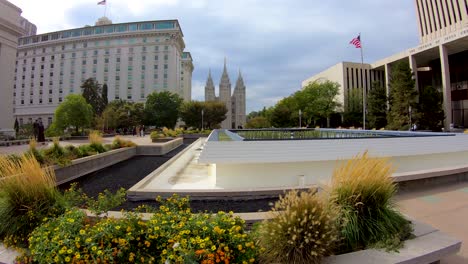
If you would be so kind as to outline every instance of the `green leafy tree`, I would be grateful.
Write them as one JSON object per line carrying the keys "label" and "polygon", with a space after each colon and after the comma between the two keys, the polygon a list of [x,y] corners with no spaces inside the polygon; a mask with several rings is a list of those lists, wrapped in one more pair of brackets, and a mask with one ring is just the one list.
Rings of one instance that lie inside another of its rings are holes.
{"label": "green leafy tree", "polygon": [[86,80],[85,80],[83,84],[81,86],[82,90],[82,94],[86,101],[88,103],[91,105],[94,113],[97,116],[101,115],[105,108],[106,104],[103,99],[103,95],[101,86],[94,78],[90,78]]}
{"label": "green leafy tree", "polygon": [[374,128],[378,129],[383,128],[387,125],[387,100],[386,89],[382,86],[380,82],[376,81],[372,85],[368,95],[367,108],[368,109],[367,118],[370,128]]}
{"label": "green leafy tree", "polygon": [[219,127],[221,122],[225,120],[227,116],[226,115],[228,111],[224,102],[209,101],[204,103],[204,124],[203,128],[211,128],[209,129],[217,128]]}
{"label": "green leafy tree", "polygon": [[83,96],[75,94],[69,94],[65,99],[57,108],[55,111],[54,120],[54,125],[56,129],[62,132],[67,128],[70,127],[74,127],[77,133],[80,128],[90,127],[93,115],[93,111],[91,105],[87,103]]}
{"label": "green leafy tree", "polygon": [[181,118],[185,123],[187,127],[191,127],[201,129],[202,123],[202,110],[205,111],[205,104],[204,102],[194,101],[190,101],[188,102],[184,102],[181,107],[180,112],[180,116]]}
{"label": "green leafy tree", "polygon": [[257,129],[260,128],[267,128],[271,127],[270,123],[268,119],[262,116],[256,116],[256,117],[249,119],[250,120],[246,123],[245,128]]}
{"label": "green leafy tree", "polygon": [[411,115],[416,119],[417,118],[416,105],[417,96],[418,94],[415,88],[415,82],[408,62],[399,62],[392,68],[391,79],[389,84],[390,88],[390,109],[388,113],[388,128],[396,130],[408,130],[410,126],[410,108],[412,111]]}
{"label": "green leafy tree", "polygon": [[423,129],[436,131],[440,131],[443,126],[443,122],[445,117],[443,107],[443,97],[441,92],[431,86],[427,86],[422,89],[419,98],[419,103],[417,106],[417,110],[419,114],[419,118],[417,119],[418,127],[419,129]]}
{"label": "green leafy tree", "polygon": [[275,127],[281,128],[286,127],[291,127],[295,125],[292,121],[291,115],[292,115],[291,109],[287,107],[287,105],[279,103],[274,108],[271,115],[271,124]]}
{"label": "green leafy tree", "polygon": [[327,126],[330,126],[330,116],[334,113],[341,110],[341,104],[337,101],[337,97],[339,93],[339,84],[335,82],[327,81],[323,82],[311,82],[300,91],[295,94],[296,99],[298,102],[298,106],[303,110],[305,117],[309,119],[309,123],[313,122],[314,125],[316,125],[317,121],[323,118],[327,118]]}
{"label": "green leafy tree", "polygon": [[363,106],[362,108],[363,99],[362,101],[363,89],[361,88],[353,88],[355,89],[351,89],[348,93],[347,100],[347,104],[345,108],[345,110],[343,114],[344,123],[345,125],[358,127],[362,126],[363,118]]}
{"label": "green leafy tree", "polygon": [[127,128],[143,124],[144,120],[144,104],[142,103],[130,102],[122,100],[114,100],[109,103],[101,115],[98,119],[98,127],[102,129],[108,129],[112,130],[118,128]]}
{"label": "green leafy tree", "polygon": [[174,128],[177,122],[179,115],[179,111],[183,100],[179,95],[166,91],[162,92],[153,92],[152,94],[148,95],[144,110],[146,118],[146,123],[149,125],[153,125],[157,127],[161,127]]}

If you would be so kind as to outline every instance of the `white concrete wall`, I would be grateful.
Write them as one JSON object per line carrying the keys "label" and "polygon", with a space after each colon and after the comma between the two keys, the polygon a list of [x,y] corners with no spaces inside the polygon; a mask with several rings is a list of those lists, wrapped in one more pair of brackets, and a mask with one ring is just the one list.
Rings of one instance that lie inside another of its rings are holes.
{"label": "white concrete wall", "polygon": [[[334,160],[332,161],[290,162],[288,163],[268,163],[246,164],[216,164],[216,187],[227,188],[261,188],[284,187],[301,187],[300,175],[304,176],[304,185],[325,184],[329,182],[335,168],[343,164],[346,160]],[[468,151],[463,152],[459,152],[425,155],[392,157],[390,161],[394,166],[397,173],[412,172],[416,171],[464,165],[468,164]]]}
{"label": "white concrete wall", "polygon": [[0,0],[0,96],[1,100],[0,107],[0,132],[12,135],[14,134],[13,125],[14,127],[13,108],[13,95],[14,73],[18,38],[22,32],[22,30],[19,25],[21,10],[17,7],[5,0]]}

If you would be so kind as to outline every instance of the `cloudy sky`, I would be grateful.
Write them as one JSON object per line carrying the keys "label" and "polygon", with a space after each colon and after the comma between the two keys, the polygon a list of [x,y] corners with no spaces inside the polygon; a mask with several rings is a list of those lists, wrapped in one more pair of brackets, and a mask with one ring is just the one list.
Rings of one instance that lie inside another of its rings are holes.
{"label": "cloudy sky", "polygon": [[[144,0],[107,0],[107,16],[115,23],[149,20],[178,19],[182,28],[187,51],[191,52],[194,62],[192,98],[196,100],[204,100],[204,87],[209,69],[211,69],[215,84],[218,85],[222,70],[224,57],[227,57],[227,64],[233,88],[240,68],[247,87],[247,112],[273,105],[280,99],[291,94],[299,89],[303,80],[341,61],[360,61],[359,49],[355,48],[348,42],[360,32],[364,50],[364,62],[371,62],[388,56],[418,44],[418,31],[416,22],[414,1],[410,0],[326,0]],[[97,5],[98,0],[8,0],[23,9],[23,16],[38,26],[38,33],[43,33],[91,25],[104,14],[104,7]]]}

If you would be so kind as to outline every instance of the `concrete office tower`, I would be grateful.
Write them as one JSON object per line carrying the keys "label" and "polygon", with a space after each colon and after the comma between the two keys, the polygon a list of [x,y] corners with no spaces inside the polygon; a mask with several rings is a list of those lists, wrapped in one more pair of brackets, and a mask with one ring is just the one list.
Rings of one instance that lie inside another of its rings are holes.
{"label": "concrete office tower", "polygon": [[246,87],[240,71],[233,94],[231,96],[231,85],[228,73],[225,59],[224,63],[224,67],[222,75],[219,86],[219,96],[215,96],[215,87],[212,78],[210,69],[205,88],[205,101],[215,101],[224,102],[228,111],[226,115],[226,119],[221,123],[221,127],[227,129],[232,129],[241,127],[244,128],[246,121]]}
{"label": "concrete office tower", "polygon": [[239,75],[237,80],[236,83],[232,97],[232,122],[234,123],[234,127],[237,128],[244,128],[246,121],[246,107],[245,100],[246,96],[245,91],[246,93],[246,88],[240,70],[239,71]]}
{"label": "concrete office tower", "polygon": [[222,75],[219,86],[219,101],[223,102],[226,104],[228,111],[226,114],[226,119],[221,123],[222,128],[230,128],[232,127],[231,118],[232,120],[231,92],[231,85],[229,77],[227,71],[226,62],[226,58],[224,61],[224,67]]}
{"label": "concrete office tower", "polygon": [[20,19],[20,26],[23,30],[22,37],[28,36],[32,36],[37,34],[37,29],[36,25],[32,23],[26,19],[22,17]]}
{"label": "concrete office tower", "polygon": [[193,60],[191,55],[190,52],[183,52],[182,57],[182,63],[181,80],[181,84],[179,94],[182,94],[182,98],[186,101],[190,101],[191,100],[192,88],[192,73],[194,69]]}
{"label": "concrete office tower", "polygon": [[23,33],[23,29],[20,27],[21,9],[5,0],[0,0],[0,96],[1,100],[0,105],[0,133],[14,136],[13,99],[13,90],[15,67],[16,53],[17,55],[18,38]]}
{"label": "concrete office tower", "polygon": [[80,86],[87,78],[95,78],[99,83],[108,85],[108,101],[119,99],[141,102],[145,102],[147,95],[153,92],[169,91],[177,94],[185,100],[191,100],[191,84],[193,65],[190,53],[184,52],[185,46],[182,30],[177,20],[150,21],[114,24],[107,18],[100,18],[96,25],[20,38],[18,51],[16,81],[14,85],[15,93],[15,113],[20,123],[26,123],[41,118],[46,126],[51,123],[55,109],[68,94],[78,94],[82,92]]}
{"label": "concrete office tower", "polygon": [[418,23],[420,42],[423,43],[428,42],[449,34],[467,26],[468,22],[468,2],[464,0],[447,0],[443,1],[439,0],[415,0],[416,12]]}
{"label": "concrete office tower", "polygon": [[[342,62],[310,77],[301,83],[303,87],[312,81],[324,79],[340,83],[343,95],[342,102],[346,105],[347,97],[349,90],[356,87],[362,87],[360,84],[364,78],[368,84],[375,80],[380,82],[387,90],[387,95],[390,91],[389,85],[392,67],[397,63],[403,61],[408,62],[414,75],[418,92],[428,86],[434,87],[443,93],[443,103],[445,115],[444,126],[447,131],[450,127],[468,128],[468,74],[466,70],[468,66],[468,2],[464,0],[447,0],[443,1],[427,0],[415,0],[416,14],[420,35],[420,45],[392,55],[388,57],[372,63],[366,63],[361,67],[361,63]],[[369,89],[369,85],[365,86]]]}

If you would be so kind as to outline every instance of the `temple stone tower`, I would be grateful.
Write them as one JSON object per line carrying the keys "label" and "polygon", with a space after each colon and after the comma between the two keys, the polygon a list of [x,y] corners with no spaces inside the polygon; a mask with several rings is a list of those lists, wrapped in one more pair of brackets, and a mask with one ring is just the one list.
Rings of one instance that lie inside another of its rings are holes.
{"label": "temple stone tower", "polygon": [[216,101],[215,90],[214,84],[211,75],[211,71],[210,69],[209,73],[205,88],[205,101]]}
{"label": "temple stone tower", "polygon": [[226,119],[221,123],[221,127],[226,129],[243,128],[246,122],[246,87],[240,71],[233,94],[231,94],[231,84],[227,70],[226,59],[224,61],[224,67],[219,86],[219,95],[220,96],[216,97],[215,92],[215,87],[212,78],[210,69],[205,88],[205,101],[217,101],[224,102],[228,111],[226,115]]}

